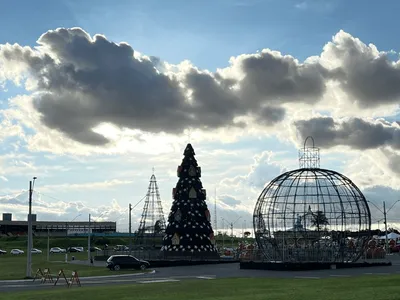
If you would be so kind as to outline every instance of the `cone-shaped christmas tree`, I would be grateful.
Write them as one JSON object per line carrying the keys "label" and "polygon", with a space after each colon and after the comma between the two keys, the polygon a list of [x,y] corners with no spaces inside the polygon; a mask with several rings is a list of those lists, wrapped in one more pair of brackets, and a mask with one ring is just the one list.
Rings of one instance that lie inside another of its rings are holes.
{"label": "cone-shaped christmas tree", "polygon": [[210,213],[205,202],[206,198],[206,191],[203,187],[200,179],[201,175],[201,168],[199,167],[195,158],[195,154],[191,144],[188,144],[184,152],[184,158],[177,170],[177,174],[179,178],[177,185],[173,190],[173,199],[174,199],[168,219],[168,223],[162,249],[165,257],[177,257],[179,256],[205,258],[219,258],[215,245],[214,235],[210,221]]}

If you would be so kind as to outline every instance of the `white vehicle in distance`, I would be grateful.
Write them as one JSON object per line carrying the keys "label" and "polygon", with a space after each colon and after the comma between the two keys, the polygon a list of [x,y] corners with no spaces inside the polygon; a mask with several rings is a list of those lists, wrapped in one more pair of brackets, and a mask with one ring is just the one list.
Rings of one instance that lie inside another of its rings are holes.
{"label": "white vehicle in distance", "polygon": [[31,251],[32,254],[42,254],[42,251],[38,249],[34,248],[32,248]]}
{"label": "white vehicle in distance", "polygon": [[10,252],[10,254],[15,255],[17,255],[24,254],[24,251],[19,249],[12,249]]}
{"label": "white vehicle in distance", "polygon": [[51,248],[49,252],[52,253],[66,253],[66,249],[63,249],[59,247],[55,247]]}

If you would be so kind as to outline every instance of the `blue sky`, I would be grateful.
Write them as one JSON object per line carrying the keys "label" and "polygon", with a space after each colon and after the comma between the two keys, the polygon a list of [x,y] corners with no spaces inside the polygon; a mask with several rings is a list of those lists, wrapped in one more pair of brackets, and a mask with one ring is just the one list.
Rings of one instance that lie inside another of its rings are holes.
{"label": "blue sky", "polygon": [[[397,38],[397,13],[400,8],[399,1],[385,1],[385,5],[372,1],[323,1],[225,0],[203,1],[51,1],[2,1],[0,13],[0,45],[8,43],[34,47],[42,34],[60,27],[80,27],[90,35],[101,34],[114,43],[126,42],[135,50],[146,55],[156,56],[173,65],[188,60],[199,69],[214,72],[219,68],[228,68],[230,57],[251,54],[266,48],[272,49],[294,57],[302,63],[308,57],[321,55],[324,47],[341,29],[366,44],[373,43],[381,51],[400,50],[400,42]],[[59,218],[72,220],[79,212],[64,212],[66,203],[79,201],[86,205],[85,212],[99,215],[98,206],[110,207],[112,199],[116,201],[107,217],[111,220],[120,220],[120,230],[126,230],[126,208],[129,202],[136,203],[145,194],[153,165],[155,167],[164,203],[164,211],[168,213],[172,188],[176,182],[175,169],[180,162],[186,137],[178,134],[178,140],[167,142],[161,154],[146,154],[136,148],[133,152],[117,151],[117,154],[82,150],[64,152],[59,149],[71,144],[63,136],[63,145],[53,134],[44,139],[34,139],[38,128],[20,123],[25,133],[7,136],[3,139],[0,154],[6,180],[2,184],[3,194],[15,193],[27,187],[30,176],[38,176],[37,188],[43,201],[64,203],[52,209],[38,211],[39,219]],[[201,132],[193,135],[192,140],[204,173],[203,183],[210,192],[217,186],[220,194],[234,196],[242,201],[241,209],[220,204],[221,216],[234,219],[240,214],[249,222],[256,197],[262,190],[252,187],[253,178],[236,185],[238,178],[252,178],[252,168],[266,167],[260,179],[268,181],[285,169],[297,167],[297,147],[293,144],[294,135],[283,125],[272,128],[267,127],[244,133],[237,133],[236,139],[221,142],[216,136],[204,137]],[[396,200],[398,187],[397,174],[390,173],[390,162],[387,167],[372,166],[360,154],[376,161],[390,156],[381,152],[381,147],[364,151],[359,148],[349,149],[344,143],[322,149],[322,166],[356,175],[365,167],[364,174],[383,172],[391,181],[383,180],[375,184],[390,190],[389,202]],[[5,89],[0,88],[1,110],[13,108],[8,101],[19,95],[32,95],[22,86],[15,86],[11,78],[5,78]],[[343,112],[336,117],[376,118],[376,113],[363,111]],[[397,119],[397,113],[384,107],[378,116],[392,122]],[[332,106],[315,108],[320,114],[331,116]],[[0,203],[0,211],[14,210],[11,208]],[[369,177],[353,179],[358,183],[367,182]],[[255,157],[261,156],[266,160],[255,163]],[[397,54],[387,54],[393,60],[397,60]],[[218,151],[225,153],[223,158],[219,157]],[[135,214],[140,215],[140,205]],[[294,118],[295,112],[288,116]]]}

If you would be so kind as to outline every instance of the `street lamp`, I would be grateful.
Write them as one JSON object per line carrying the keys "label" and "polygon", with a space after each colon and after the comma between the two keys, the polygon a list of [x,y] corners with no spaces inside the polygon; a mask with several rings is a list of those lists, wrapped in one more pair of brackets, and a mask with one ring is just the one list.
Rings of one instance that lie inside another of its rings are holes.
{"label": "street lamp", "polygon": [[28,224],[28,237],[27,256],[27,260],[26,277],[31,277],[31,273],[32,255],[33,238],[32,231],[32,198],[35,181],[38,177],[33,177],[33,180],[29,182],[29,203]]}
{"label": "street lamp", "polygon": [[383,210],[382,210],[374,203],[370,201],[366,201],[370,203],[384,215],[384,219],[383,217],[385,228],[385,248],[386,254],[388,250],[387,248],[388,244],[387,231],[387,214],[399,201],[400,203],[400,198],[398,201],[397,199],[387,211],[386,209],[386,205],[384,200],[383,203]]}

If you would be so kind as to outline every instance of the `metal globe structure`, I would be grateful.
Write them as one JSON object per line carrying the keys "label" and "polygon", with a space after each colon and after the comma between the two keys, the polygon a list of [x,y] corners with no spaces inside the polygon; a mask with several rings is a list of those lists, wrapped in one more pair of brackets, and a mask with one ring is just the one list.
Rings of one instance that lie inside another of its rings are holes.
{"label": "metal globe structure", "polygon": [[267,261],[274,262],[312,262],[321,263],[354,262],[358,260],[365,250],[366,245],[371,236],[371,215],[366,199],[360,190],[349,178],[335,171],[319,168],[319,150],[313,146],[309,148],[306,147],[307,138],[300,156],[300,169],[293,170],[280,175],[271,181],[264,189],[259,197],[254,210],[253,219],[254,232],[259,249]]}

